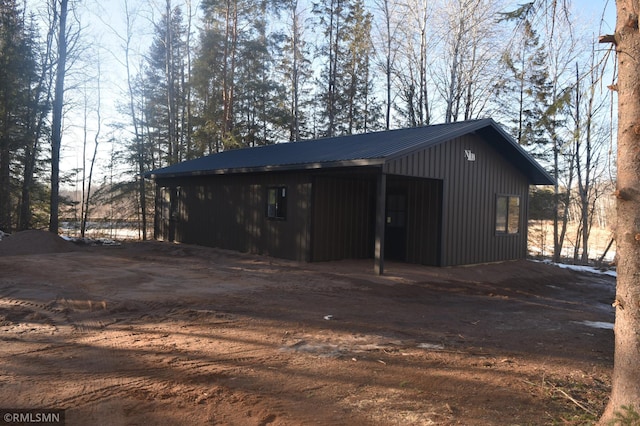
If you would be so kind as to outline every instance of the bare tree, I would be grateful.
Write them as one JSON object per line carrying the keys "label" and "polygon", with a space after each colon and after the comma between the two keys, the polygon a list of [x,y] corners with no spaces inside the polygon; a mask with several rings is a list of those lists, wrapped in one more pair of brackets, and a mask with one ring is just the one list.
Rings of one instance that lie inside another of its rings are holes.
{"label": "bare tree", "polygon": [[401,105],[395,105],[407,125],[412,127],[431,124],[431,103],[429,74],[430,54],[435,56],[434,44],[430,39],[428,30],[430,25],[430,15],[429,2],[425,0],[407,0],[401,6],[399,19],[406,19],[410,25],[401,25],[399,29],[401,33],[400,40],[399,53],[394,71],[395,76],[397,97],[402,101]]}
{"label": "bare tree", "polygon": [[72,30],[77,26],[77,22],[73,23],[68,19],[73,10],[69,8],[69,0],[50,0],[49,5],[51,20],[50,25],[57,33],[57,48],[54,62],[56,67],[52,108],[51,141],[51,182],[49,231],[57,234],[59,227],[59,197],[60,175],[60,154],[62,138],[62,125],[65,102],[65,77],[67,72],[69,53],[73,52],[79,39],[80,29]]}
{"label": "bare tree", "polygon": [[289,72],[290,110],[290,128],[289,137],[290,141],[299,141],[301,137],[301,86],[303,74],[304,58],[302,44],[303,46],[303,33],[302,18],[298,0],[292,0],[290,7],[290,30],[289,39],[290,59],[291,63]]}
{"label": "bare tree", "polygon": [[546,138],[551,142],[549,146],[542,146],[544,150],[538,154],[547,161],[551,160],[552,173],[556,180],[554,187],[554,261],[559,262],[561,257],[568,226],[568,214],[575,177],[576,158],[573,142],[573,130],[568,130],[567,117],[568,119],[571,96],[575,82],[573,70],[579,50],[575,39],[572,35],[571,23],[567,21],[554,21],[545,27],[544,43],[547,47],[548,79],[544,84],[547,88],[541,102],[543,110],[541,124],[544,129]]}
{"label": "bare tree", "polygon": [[381,18],[377,23],[379,42],[382,46],[382,54],[379,62],[385,78],[385,93],[386,97],[385,108],[385,128],[389,130],[391,122],[392,98],[392,81],[395,65],[395,61],[398,50],[398,41],[397,39],[401,22],[398,18],[398,12],[399,4],[394,0],[375,0],[375,7],[381,14]]}
{"label": "bare tree", "polygon": [[141,236],[143,240],[147,240],[147,210],[146,201],[147,197],[145,180],[141,177],[146,170],[147,160],[147,154],[144,139],[144,126],[140,119],[136,101],[136,91],[134,87],[134,82],[133,67],[131,63],[132,49],[132,43],[134,35],[135,16],[137,11],[132,9],[128,1],[124,0],[124,6],[125,30],[123,35],[114,29],[113,33],[120,38],[124,52],[124,63],[127,79],[127,107],[133,132],[134,158],[138,173],[140,177],[137,181],[137,188]]}
{"label": "bare tree", "polygon": [[486,77],[488,68],[496,58],[494,53],[500,40],[495,35],[497,29],[494,18],[497,13],[496,3],[492,0],[455,0],[442,16],[443,20],[440,24],[440,37],[443,41],[442,52],[444,60],[441,64],[441,69],[436,72],[436,85],[444,103],[444,122],[450,122],[478,117],[486,105],[493,87],[493,81]]}
{"label": "bare tree", "polygon": [[[87,226],[89,212],[90,210],[91,190],[94,168],[98,151],[99,142],[101,127],[101,90],[100,83],[101,77],[100,58],[97,54],[97,74],[95,80],[97,84],[96,93],[96,118],[97,128],[94,135],[94,147],[91,161],[89,167],[88,179],[85,179],[86,170],[85,159],[86,158],[85,154],[87,142],[86,140],[87,122],[86,124],[87,113],[85,108],[85,134],[83,150],[83,173],[82,196],[82,206],[81,235],[84,239]],[[85,180],[86,182],[86,192],[85,189]]]}
{"label": "bare tree", "polygon": [[600,131],[598,124],[598,116],[603,109],[608,109],[606,100],[598,100],[597,91],[601,81],[602,71],[595,49],[592,47],[590,62],[586,64],[589,70],[582,76],[579,72],[579,66],[576,62],[576,85],[575,114],[574,118],[576,127],[575,136],[576,174],[578,186],[577,200],[579,221],[577,240],[574,252],[574,259],[578,260],[580,248],[581,250],[580,261],[586,265],[589,260],[589,239],[598,200],[602,193],[598,191],[599,183],[606,170],[603,166],[602,154],[607,135]]}

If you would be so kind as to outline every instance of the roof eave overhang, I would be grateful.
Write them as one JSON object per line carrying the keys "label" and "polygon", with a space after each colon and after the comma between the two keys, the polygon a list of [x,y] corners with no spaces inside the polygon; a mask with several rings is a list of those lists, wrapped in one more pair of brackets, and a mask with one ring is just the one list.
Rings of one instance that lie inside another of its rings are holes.
{"label": "roof eave overhang", "polygon": [[[481,136],[485,135],[482,134],[488,131],[497,133],[508,142],[506,150],[502,151],[507,158],[514,154],[521,159],[517,163],[524,163],[525,167],[521,170],[527,177],[531,185],[554,185],[556,181],[542,166],[500,126],[494,120],[490,119],[491,125],[487,126],[483,126],[475,131]],[[486,137],[483,139],[488,140]]]}
{"label": "roof eave overhang", "polygon": [[235,174],[254,173],[282,171],[302,171],[324,169],[354,167],[381,167],[384,162],[384,158],[377,158],[373,159],[363,159],[347,160],[331,162],[319,162],[299,164],[276,165],[255,167],[244,167],[220,169],[170,173],[146,173],[145,177],[151,179],[160,179],[184,177],[194,177]]}

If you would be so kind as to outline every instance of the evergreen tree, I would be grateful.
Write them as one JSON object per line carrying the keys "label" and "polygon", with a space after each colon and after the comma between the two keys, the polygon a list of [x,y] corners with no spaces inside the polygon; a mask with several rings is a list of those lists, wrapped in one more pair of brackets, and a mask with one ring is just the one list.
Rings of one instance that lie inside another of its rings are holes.
{"label": "evergreen tree", "polygon": [[280,1],[264,0],[257,2],[246,0],[207,0],[202,3],[204,14],[204,28],[201,34],[200,48],[194,66],[193,87],[199,99],[199,113],[196,136],[202,145],[207,144],[212,152],[242,146],[250,146],[271,143],[277,138],[281,138],[286,125],[284,118],[286,114],[283,85],[275,79],[274,51],[279,47],[279,38],[269,30],[270,17],[281,8]]}
{"label": "evergreen tree", "polygon": [[166,9],[159,23],[155,25],[156,34],[150,50],[146,75],[146,119],[147,126],[150,130],[148,136],[156,142],[157,150],[157,165],[174,164],[183,160],[186,156],[190,123],[186,120],[184,114],[187,101],[186,94],[186,65],[184,61],[186,46],[182,12],[179,7],[172,7],[171,0],[166,0]]}
{"label": "evergreen tree", "polygon": [[323,88],[318,91],[318,100],[321,107],[321,116],[326,123],[326,129],[323,136],[332,137],[337,133],[337,121],[336,116],[339,110],[340,94],[339,83],[342,79],[342,69],[339,65],[342,60],[343,34],[346,30],[343,23],[346,17],[345,4],[348,0],[323,0],[319,3],[314,4],[313,12],[317,17],[319,26],[325,37],[325,44],[319,46],[319,52],[325,63],[321,77]]}
{"label": "evergreen tree", "polygon": [[11,231],[15,222],[14,217],[14,208],[18,201],[17,164],[23,164],[27,154],[31,158],[30,147],[32,143],[29,132],[30,124],[29,120],[32,103],[31,89],[36,79],[36,59],[33,36],[25,27],[23,15],[15,0],[0,0],[0,230]]}
{"label": "evergreen tree", "polygon": [[253,25],[252,37],[242,41],[239,57],[236,90],[237,101],[235,121],[241,146],[255,146],[273,143],[286,137],[287,123],[287,111],[284,105],[285,93],[285,86],[274,75],[276,65],[274,52],[281,50],[282,35],[278,33],[268,33],[267,2],[263,1],[259,3],[259,15],[254,18]]}
{"label": "evergreen tree", "polygon": [[288,126],[289,141],[298,141],[309,134],[308,124],[307,122],[312,102],[309,96],[308,82],[312,80],[313,73],[311,66],[307,44],[304,39],[303,19],[300,9],[298,0],[291,0],[288,6],[289,17],[288,30],[283,37],[281,55],[277,58],[276,71],[282,75],[285,81],[284,90],[284,102],[288,109],[287,117],[285,121]]}
{"label": "evergreen tree", "polygon": [[510,125],[511,133],[519,144],[525,146],[530,153],[539,159],[548,158],[548,141],[545,127],[546,123],[545,111],[550,102],[551,91],[546,54],[540,44],[538,35],[529,21],[525,20],[522,24],[522,36],[514,48],[510,49],[503,54],[502,61],[506,71],[506,75],[496,87],[499,101],[502,106],[501,110],[512,114],[506,118]]}
{"label": "evergreen tree", "polygon": [[381,106],[373,95],[373,83],[371,77],[371,58],[373,54],[373,48],[371,37],[372,14],[365,12],[363,0],[355,0],[346,19],[349,30],[346,34],[345,86],[344,91],[346,95],[342,125],[343,133],[351,134],[372,131],[380,128]]}
{"label": "evergreen tree", "polygon": [[373,101],[370,62],[373,50],[370,36],[372,17],[365,10],[363,0],[325,0],[314,5],[314,12],[327,42],[319,46],[319,52],[325,66],[321,74],[321,83],[322,87],[319,91],[320,112],[326,129],[323,135],[329,137],[341,134],[347,134],[367,131],[380,125],[376,122],[380,116],[380,104]]}
{"label": "evergreen tree", "polygon": [[39,179],[44,170],[42,165],[43,161],[40,157],[42,137],[48,131],[47,118],[51,105],[51,44],[51,39],[47,38],[46,49],[41,49],[38,43],[38,29],[35,23],[35,18],[31,17],[28,39],[28,51],[34,52],[38,70],[28,76],[34,79],[29,84],[31,89],[27,108],[25,110],[26,135],[25,144],[20,163],[22,164],[22,174],[20,205],[17,226],[19,230],[26,230],[37,224],[41,225],[45,224],[45,217],[48,213],[46,206],[48,202],[47,197],[47,189],[43,183],[44,179]]}

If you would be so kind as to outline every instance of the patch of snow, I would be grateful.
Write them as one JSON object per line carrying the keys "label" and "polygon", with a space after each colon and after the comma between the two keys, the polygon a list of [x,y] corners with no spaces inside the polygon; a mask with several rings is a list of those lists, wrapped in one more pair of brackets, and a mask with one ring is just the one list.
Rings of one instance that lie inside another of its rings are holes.
{"label": "patch of snow", "polygon": [[535,260],[530,260],[534,262],[539,262],[547,264],[556,266],[564,269],[568,269],[580,272],[584,272],[615,277],[617,277],[616,271],[610,270],[602,270],[595,267],[590,266],[578,265],[565,264],[561,263],[556,263],[546,260],[541,261]]}
{"label": "patch of snow", "polygon": [[613,330],[614,328],[614,323],[605,322],[597,321],[590,321],[584,320],[586,321],[577,322],[577,323],[585,325],[592,328],[604,329],[608,329]]}
{"label": "patch of snow", "polygon": [[436,350],[442,350],[444,349],[444,345],[440,344],[424,343],[419,343],[417,346],[418,348]]}
{"label": "patch of snow", "polygon": [[101,246],[119,246],[122,244],[115,240],[108,238],[84,238],[61,235],[64,240],[72,242],[76,244],[82,245]]}
{"label": "patch of snow", "polygon": [[[106,223],[98,222],[88,222],[85,235],[90,238],[106,237],[117,240],[132,239],[134,240],[141,239],[141,234],[136,225],[132,223],[110,222]],[[79,237],[80,233],[80,226],[79,222],[62,222],[60,225],[62,232],[69,235]]]}
{"label": "patch of snow", "polygon": [[589,266],[578,265],[558,264],[554,264],[561,268],[569,269],[581,272],[587,272],[595,274],[607,275],[609,276],[616,277],[617,275],[616,271],[608,270],[601,270],[597,268]]}

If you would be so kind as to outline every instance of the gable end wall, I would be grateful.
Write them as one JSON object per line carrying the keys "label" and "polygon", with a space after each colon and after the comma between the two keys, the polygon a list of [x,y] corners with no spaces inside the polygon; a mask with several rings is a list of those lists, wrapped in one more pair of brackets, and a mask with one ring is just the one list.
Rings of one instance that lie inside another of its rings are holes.
{"label": "gable end wall", "polygon": [[[428,148],[388,162],[383,169],[388,174],[420,177],[443,180],[443,187],[441,265],[446,266],[480,263],[525,258],[527,253],[527,245],[528,179],[479,136],[471,134]],[[495,231],[496,197],[498,194],[511,195],[519,195],[521,200],[519,234],[515,235],[497,235]],[[466,149],[475,155],[475,161],[469,161],[465,155]]]}

